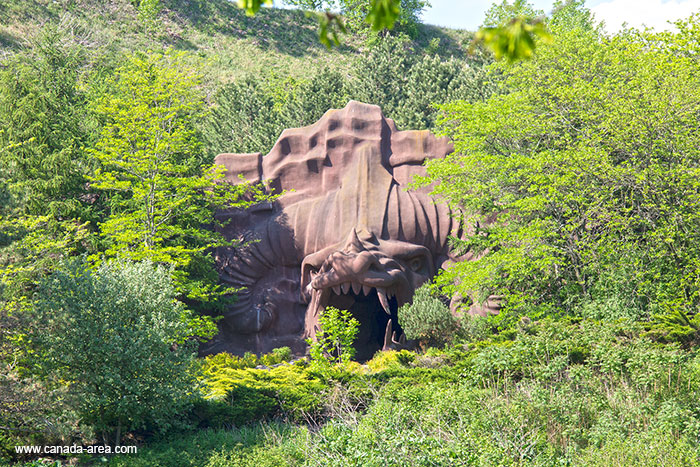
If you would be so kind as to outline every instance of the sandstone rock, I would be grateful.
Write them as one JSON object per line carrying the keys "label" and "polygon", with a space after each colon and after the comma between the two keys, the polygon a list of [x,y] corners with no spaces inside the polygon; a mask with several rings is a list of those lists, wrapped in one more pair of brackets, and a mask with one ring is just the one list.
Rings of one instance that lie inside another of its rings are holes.
{"label": "sandstone rock", "polygon": [[437,138],[428,131],[398,131],[393,121],[384,117],[379,107],[351,101],[343,110],[329,110],[318,122],[308,127],[285,130],[269,154],[220,154],[215,161],[225,166],[228,181],[238,183],[240,173],[249,181],[268,181],[270,189],[282,194],[275,203],[260,205],[246,211],[230,210],[219,212],[219,218],[230,221],[222,231],[228,239],[240,238],[257,241],[241,250],[221,248],[214,254],[223,281],[231,286],[243,289],[236,304],[226,311],[218,336],[203,349],[207,353],[226,351],[239,354],[245,351],[266,352],[276,347],[289,346],[295,353],[303,353],[305,346],[304,339],[316,335],[319,312],[326,306],[349,309],[361,324],[356,346],[359,360],[370,358],[377,349],[402,346],[406,341],[397,322],[397,308],[411,299],[414,291],[450,261],[468,260],[470,256],[455,258],[450,251],[447,237],[463,235],[448,207],[428,196],[429,188],[406,190],[413,176],[426,174],[422,163],[428,158],[443,158],[454,149],[447,138]]}

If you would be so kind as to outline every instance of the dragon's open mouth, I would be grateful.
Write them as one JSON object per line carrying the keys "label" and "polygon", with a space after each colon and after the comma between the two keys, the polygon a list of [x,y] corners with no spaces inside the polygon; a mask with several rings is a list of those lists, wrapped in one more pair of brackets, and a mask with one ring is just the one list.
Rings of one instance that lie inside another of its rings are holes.
{"label": "dragon's open mouth", "polygon": [[416,287],[429,277],[423,271],[432,271],[432,261],[425,248],[398,242],[382,242],[369,232],[363,231],[358,234],[353,228],[345,245],[340,248],[335,247],[306,256],[302,264],[302,280],[301,284],[302,298],[308,305],[305,318],[305,337],[314,338],[319,328],[319,315],[328,306],[350,311],[360,324],[358,335],[355,342],[356,356],[359,361],[370,359],[377,350],[404,348],[408,344],[398,321],[398,308],[411,300]]}
{"label": "dragon's open mouth", "polygon": [[363,285],[356,282],[347,282],[322,289],[313,289],[311,293],[312,297],[306,317],[313,320],[319,311],[329,306],[350,311],[355,319],[360,323],[359,330],[354,346],[357,350],[356,359],[360,361],[368,360],[379,350],[400,347],[406,343],[405,337],[398,321],[398,313],[399,303],[394,290]]}

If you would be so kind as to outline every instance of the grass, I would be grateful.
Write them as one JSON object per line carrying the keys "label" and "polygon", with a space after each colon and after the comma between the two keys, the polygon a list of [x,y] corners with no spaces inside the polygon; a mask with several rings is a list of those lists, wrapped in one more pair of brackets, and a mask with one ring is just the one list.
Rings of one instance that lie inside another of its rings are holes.
{"label": "grass", "polygon": [[[245,75],[263,76],[272,73],[297,79],[309,77],[322,68],[344,71],[349,69],[355,57],[362,53],[364,37],[349,35],[344,37],[342,46],[329,50],[318,41],[316,19],[298,10],[264,8],[254,17],[249,17],[230,0],[161,0],[162,7],[154,18],[143,17],[130,0],[118,0],[106,2],[95,0],[36,0],[30,1],[0,0],[0,62],[26,46],[45,23],[58,24],[75,35],[76,40],[103,54],[106,49],[116,55],[127,52],[173,48],[190,52],[201,61],[199,65],[210,80],[218,84],[234,81]],[[469,32],[421,25],[415,43],[418,48],[432,51],[431,40],[440,39],[433,51],[442,56],[466,57],[466,44],[471,37]]]}

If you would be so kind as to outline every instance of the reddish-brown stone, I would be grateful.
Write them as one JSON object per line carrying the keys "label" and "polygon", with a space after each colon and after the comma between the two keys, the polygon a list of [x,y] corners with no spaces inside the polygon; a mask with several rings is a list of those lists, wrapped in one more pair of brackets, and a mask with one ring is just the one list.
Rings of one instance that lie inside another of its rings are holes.
{"label": "reddish-brown stone", "polygon": [[220,218],[230,220],[223,232],[228,239],[240,238],[257,241],[240,250],[223,248],[216,251],[215,258],[223,283],[241,289],[238,301],[227,310],[221,323],[219,335],[205,347],[204,352],[264,352],[285,345],[300,353],[305,349],[304,338],[315,336],[319,313],[326,305],[350,310],[361,324],[356,345],[359,359],[369,358],[377,349],[400,346],[404,341],[396,316],[397,307],[411,300],[415,289],[428,280],[443,266],[458,259],[451,255],[447,237],[462,234],[448,207],[428,195],[429,189],[406,190],[413,176],[426,174],[422,163],[428,158],[441,158],[453,151],[448,138],[437,138],[428,131],[398,131],[393,121],[384,117],[379,107],[351,101],[343,110],[329,110],[318,122],[308,127],[285,130],[268,155],[252,154],[220,154],[215,161],[225,167],[228,181],[238,182],[240,173],[249,181],[266,181],[271,189],[283,194],[272,204],[259,205],[247,211],[231,210],[219,213]]}

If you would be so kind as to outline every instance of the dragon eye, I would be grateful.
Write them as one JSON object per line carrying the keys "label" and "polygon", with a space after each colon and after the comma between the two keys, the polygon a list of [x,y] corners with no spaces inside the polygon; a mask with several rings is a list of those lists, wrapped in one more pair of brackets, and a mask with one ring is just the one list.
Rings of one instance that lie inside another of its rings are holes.
{"label": "dragon eye", "polygon": [[410,260],[409,265],[410,269],[415,272],[421,269],[423,265],[423,260],[420,258],[412,258],[414,259]]}

